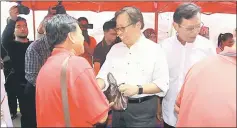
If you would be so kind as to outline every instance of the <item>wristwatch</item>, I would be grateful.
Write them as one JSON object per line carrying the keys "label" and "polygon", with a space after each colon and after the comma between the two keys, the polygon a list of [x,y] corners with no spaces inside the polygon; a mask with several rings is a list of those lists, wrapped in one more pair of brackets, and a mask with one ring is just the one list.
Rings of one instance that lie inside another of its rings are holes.
{"label": "wristwatch", "polygon": [[143,87],[141,85],[137,85],[139,89],[138,94],[143,94]]}

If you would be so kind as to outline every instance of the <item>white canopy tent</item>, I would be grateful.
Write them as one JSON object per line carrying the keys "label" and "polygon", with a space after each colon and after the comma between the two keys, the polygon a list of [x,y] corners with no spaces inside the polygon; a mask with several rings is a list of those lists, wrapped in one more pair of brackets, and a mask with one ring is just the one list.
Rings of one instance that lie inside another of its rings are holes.
{"label": "white canopy tent", "polygon": [[[220,33],[224,33],[228,32],[232,33],[233,31],[236,27],[236,15],[234,14],[230,14],[216,13],[210,15],[202,14],[202,20],[205,26],[209,27],[210,38],[216,46],[218,36]],[[87,17],[90,23],[94,24],[94,29],[90,30],[89,29],[89,34],[94,37],[99,42],[102,40],[103,36],[103,32],[102,27],[104,23],[112,18],[114,14],[112,11],[100,12],[99,13],[90,11],[67,11],[68,14],[76,18],[83,17],[81,16]],[[158,42],[159,42],[175,33],[172,26],[172,22],[173,12],[163,12],[165,13],[160,13],[158,16]],[[6,25],[6,21],[8,16],[9,16],[8,11],[9,10],[11,6],[16,5],[16,3],[12,2],[1,2],[1,32],[2,32]],[[147,28],[154,28],[155,24],[154,21],[155,18],[154,13],[143,13],[145,23],[145,27],[144,30]],[[29,15],[22,15],[22,17],[26,18],[28,23],[29,31],[29,39],[32,40],[34,39],[33,23],[33,19],[32,10]],[[36,29],[44,17],[47,13],[47,11],[35,11],[35,25]]]}

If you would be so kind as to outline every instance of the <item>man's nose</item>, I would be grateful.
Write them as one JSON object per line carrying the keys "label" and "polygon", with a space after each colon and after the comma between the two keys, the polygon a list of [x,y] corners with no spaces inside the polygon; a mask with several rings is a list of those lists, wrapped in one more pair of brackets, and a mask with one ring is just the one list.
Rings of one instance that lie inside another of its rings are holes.
{"label": "man's nose", "polygon": [[22,31],[26,30],[26,28],[22,27],[21,29]]}
{"label": "man's nose", "polygon": [[117,33],[118,36],[121,36],[122,34],[121,30],[118,30]]}

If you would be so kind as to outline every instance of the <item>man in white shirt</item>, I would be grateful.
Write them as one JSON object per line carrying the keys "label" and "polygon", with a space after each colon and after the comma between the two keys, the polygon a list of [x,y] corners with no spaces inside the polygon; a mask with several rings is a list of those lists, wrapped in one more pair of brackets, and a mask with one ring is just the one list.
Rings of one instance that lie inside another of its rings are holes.
{"label": "man in white shirt", "polygon": [[216,54],[214,44],[207,39],[199,35],[198,34],[200,30],[203,25],[200,18],[201,14],[200,13],[200,8],[194,4],[190,3],[186,3],[179,6],[176,10],[173,16],[173,25],[176,31],[177,31],[177,35],[164,40],[161,44],[166,54],[169,70],[169,89],[166,95],[163,99],[162,104],[162,113],[164,121],[164,127],[175,127],[177,120],[177,116],[174,110],[175,101],[178,94],[183,84],[185,76],[188,71],[194,64],[207,56]]}
{"label": "man in white shirt", "polygon": [[157,95],[161,97],[165,96],[168,89],[169,76],[168,73],[168,67],[164,52],[160,46],[160,45],[153,42],[145,38],[142,34],[141,30],[144,26],[143,16],[139,9],[132,7],[125,7],[115,13],[116,25],[116,31],[122,42],[114,45],[110,51],[107,55],[106,60],[98,74],[97,81],[101,89],[105,90],[108,88],[107,75],[109,72],[113,74],[118,84],[125,83],[119,86],[119,91],[123,93],[124,95],[129,97],[128,103],[128,107],[124,110],[118,111],[113,110],[112,121],[112,127],[156,127],[157,99]]}

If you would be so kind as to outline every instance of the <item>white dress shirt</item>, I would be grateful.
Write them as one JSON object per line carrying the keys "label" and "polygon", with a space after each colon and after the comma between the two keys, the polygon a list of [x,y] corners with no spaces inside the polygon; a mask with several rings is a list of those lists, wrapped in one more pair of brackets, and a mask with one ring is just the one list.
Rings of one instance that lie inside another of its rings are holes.
{"label": "white dress shirt", "polygon": [[[107,75],[110,71],[113,74],[118,84],[124,83],[131,85],[142,85],[152,83],[156,84],[162,91],[162,92],[155,94],[149,94],[150,95],[157,95],[163,97],[166,93],[168,89],[169,76],[168,71],[168,67],[164,52],[160,46],[160,45],[153,42],[147,39],[142,35],[136,43],[129,48],[122,42],[114,45],[111,49],[107,55],[105,62],[98,73],[97,78],[100,78],[104,80],[106,86],[104,90],[108,89]],[[140,94],[142,95],[135,95],[131,98],[137,98],[141,97],[148,96],[148,94]]]}
{"label": "white dress shirt", "polygon": [[12,119],[11,119],[8,103],[8,98],[6,93],[4,83],[5,85],[5,79],[2,68],[1,71],[1,127],[13,127]]}
{"label": "white dress shirt", "polygon": [[168,64],[169,70],[169,89],[167,93],[162,102],[162,112],[164,121],[168,124],[175,127],[177,120],[177,115],[174,110],[174,106],[175,104],[176,98],[183,84],[186,74],[189,70],[194,64],[207,56],[216,54],[215,48],[212,42],[211,42],[207,39],[203,37],[198,35],[194,43],[186,43],[186,45],[183,45],[178,41],[177,36],[173,36],[169,38],[164,40],[161,44],[161,45],[165,52]]}

